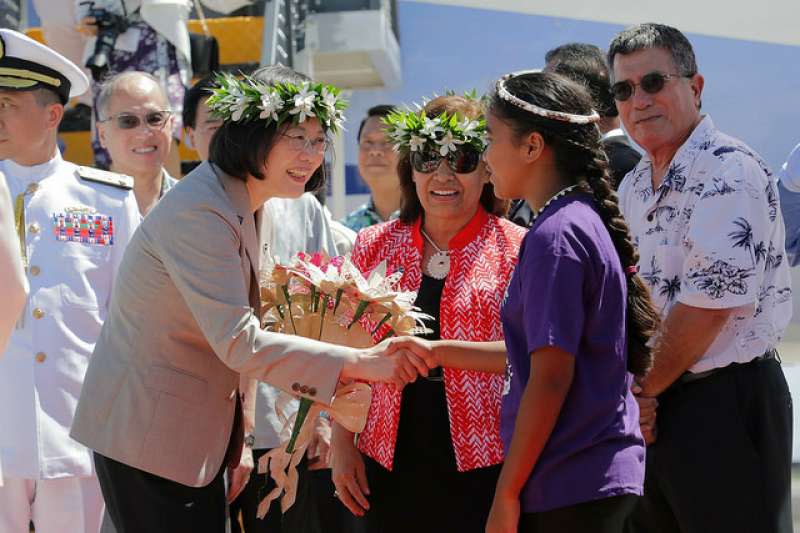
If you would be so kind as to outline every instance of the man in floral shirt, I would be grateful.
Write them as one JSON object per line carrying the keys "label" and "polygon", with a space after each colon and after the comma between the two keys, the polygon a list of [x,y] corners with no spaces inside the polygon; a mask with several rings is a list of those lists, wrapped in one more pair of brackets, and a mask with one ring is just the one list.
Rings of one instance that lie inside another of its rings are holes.
{"label": "man in floral shirt", "polygon": [[700,113],[703,78],[698,72],[691,44],[679,30],[658,24],[644,24],[624,30],[612,41],[608,56],[614,77],[612,89],[626,130],[647,153],[620,185],[620,203],[640,252],[639,270],[663,316],[653,369],[634,391],[639,393],[642,431],[648,443],[645,493],[627,528],[632,532],[791,531],[790,486],[792,403],[775,348],[792,314],[791,289],[784,245],[784,227],[774,180],[762,159],[745,144],[716,130],[709,116]]}
{"label": "man in floral shirt", "polygon": [[400,204],[401,193],[399,179],[397,175],[397,156],[385,136],[385,126],[382,121],[394,109],[391,105],[378,105],[369,109],[366,116],[362,121],[358,132],[359,152],[359,173],[371,191],[370,200],[348,215],[341,223],[356,232],[362,229],[397,217]]}

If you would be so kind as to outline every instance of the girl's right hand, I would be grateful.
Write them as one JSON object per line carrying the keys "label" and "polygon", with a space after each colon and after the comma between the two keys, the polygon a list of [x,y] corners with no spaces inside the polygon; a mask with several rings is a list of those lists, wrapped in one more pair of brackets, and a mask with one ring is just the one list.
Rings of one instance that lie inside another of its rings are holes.
{"label": "girl's right hand", "polygon": [[367,497],[370,493],[367,480],[364,460],[360,452],[356,447],[353,441],[353,434],[336,425],[333,431],[333,437],[331,441],[330,460],[332,471],[332,478],[336,489],[335,495],[355,516],[363,516],[369,508]]}

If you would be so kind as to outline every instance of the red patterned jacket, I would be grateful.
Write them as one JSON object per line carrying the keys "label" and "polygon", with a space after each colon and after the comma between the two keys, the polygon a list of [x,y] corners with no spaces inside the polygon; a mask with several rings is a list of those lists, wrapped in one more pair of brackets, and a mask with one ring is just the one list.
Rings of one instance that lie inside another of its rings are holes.
{"label": "red patterned jacket", "polygon": [[[500,306],[517,260],[519,247],[526,230],[480,209],[464,229],[449,242],[451,266],[441,297],[440,322],[441,338],[475,341],[490,341],[503,339],[500,315]],[[500,463],[504,459],[499,431],[503,375],[444,368],[444,378],[451,434],[458,471],[465,471]],[[422,278],[421,263],[423,244],[420,228],[421,219],[412,225],[397,220],[363,229],[359,234],[351,255],[354,265],[367,274],[385,259],[389,272],[402,269],[401,290],[418,291]],[[359,449],[388,469],[392,469],[401,405],[401,393],[393,384],[375,384],[366,426],[358,440]]]}

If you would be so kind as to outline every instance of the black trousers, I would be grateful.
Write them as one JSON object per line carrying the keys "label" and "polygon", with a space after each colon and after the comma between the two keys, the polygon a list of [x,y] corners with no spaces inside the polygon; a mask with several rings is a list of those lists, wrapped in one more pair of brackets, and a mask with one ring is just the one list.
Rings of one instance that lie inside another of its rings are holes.
{"label": "black trousers", "polygon": [[389,471],[371,458],[363,454],[370,493],[367,498],[371,509],[362,517],[355,517],[348,510],[345,532],[350,533],[483,533],[491,505],[501,465],[496,465],[463,472],[448,472],[404,470]]}
{"label": "black trousers", "polygon": [[242,492],[230,506],[231,528],[232,533],[242,533],[238,520],[240,512],[244,533],[338,533],[343,530],[341,526],[345,513],[350,513],[333,495],[335,489],[331,479],[331,469],[308,470],[305,457],[298,465],[298,486],[294,505],[283,515],[280,510],[280,499],[273,501],[267,514],[263,519],[257,518],[257,508],[262,498],[274,488],[274,481],[266,474],[257,474],[258,461],[269,449],[253,450],[256,467]]}
{"label": "black trousers", "polygon": [[226,518],[225,505],[224,466],[208,486],[196,488],[187,486],[143,471],[94,453],[95,466],[108,513],[118,533],[224,533]]}
{"label": "black trousers", "polygon": [[630,533],[705,533],[714,532],[737,533],[780,533],[792,531],[791,500],[792,408],[790,393],[778,360],[770,359],[729,366],[705,378],[684,384],[675,384],[659,397],[657,416],[657,441],[647,449],[645,493],[630,519],[626,530]]}
{"label": "black trousers", "polygon": [[621,495],[578,504],[543,512],[533,513],[521,513],[518,531],[521,533],[622,533],[626,520],[634,508],[639,497],[634,495]]}

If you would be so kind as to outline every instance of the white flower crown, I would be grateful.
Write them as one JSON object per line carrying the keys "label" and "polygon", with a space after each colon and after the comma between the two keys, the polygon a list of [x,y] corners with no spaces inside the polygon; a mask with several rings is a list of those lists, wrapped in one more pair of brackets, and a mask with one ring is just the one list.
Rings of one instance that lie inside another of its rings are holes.
{"label": "white flower crown", "polygon": [[340,96],[341,90],[335,86],[307,81],[299,85],[288,83],[281,83],[274,85],[268,85],[244,75],[241,80],[228,73],[217,76],[215,81],[216,85],[207,101],[208,106],[212,113],[226,121],[243,122],[254,120],[265,120],[267,126],[273,121],[279,125],[290,119],[296,124],[303,122],[308,118],[318,118],[324,130],[336,133],[343,127],[344,113],[348,103]]}
{"label": "white flower crown", "polygon": [[383,121],[387,126],[386,135],[398,151],[404,148],[411,152],[420,151],[438,151],[443,157],[457,150],[459,145],[469,145],[481,154],[487,146],[486,122],[483,118],[473,120],[466,117],[461,117],[456,113],[451,115],[445,112],[434,118],[428,117],[425,111],[422,109],[416,112],[410,110],[404,111],[397,110],[389,114]]}

